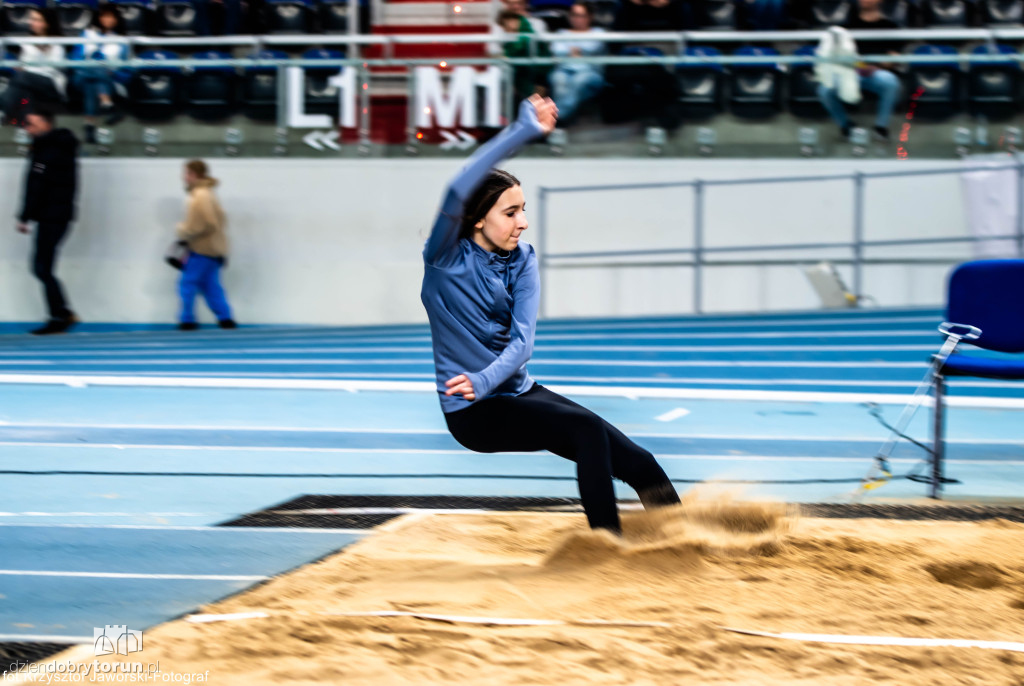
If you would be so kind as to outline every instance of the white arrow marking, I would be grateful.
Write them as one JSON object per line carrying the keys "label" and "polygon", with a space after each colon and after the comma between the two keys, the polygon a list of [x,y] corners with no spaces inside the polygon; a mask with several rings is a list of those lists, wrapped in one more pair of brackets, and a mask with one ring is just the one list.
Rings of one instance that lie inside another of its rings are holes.
{"label": "white arrow marking", "polygon": [[459,131],[458,134],[462,141],[462,144],[460,145],[460,149],[467,149],[478,143],[475,137],[464,131]]}
{"label": "white arrow marking", "polygon": [[321,142],[328,147],[336,151],[340,150],[340,145],[336,142],[339,137],[339,132],[335,130],[333,131],[325,132],[321,137]]}
{"label": "white arrow marking", "polygon": [[459,139],[453,134],[446,131],[441,131],[440,134],[446,140],[439,145],[441,150],[449,150],[459,146]]}
{"label": "white arrow marking", "polygon": [[656,420],[664,422],[669,422],[687,415],[691,412],[684,408],[676,408],[656,417]]}
{"label": "white arrow marking", "polygon": [[319,140],[319,132],[313,131],[302,138],[303,142],[316,150],[321,151],[324,149]]}

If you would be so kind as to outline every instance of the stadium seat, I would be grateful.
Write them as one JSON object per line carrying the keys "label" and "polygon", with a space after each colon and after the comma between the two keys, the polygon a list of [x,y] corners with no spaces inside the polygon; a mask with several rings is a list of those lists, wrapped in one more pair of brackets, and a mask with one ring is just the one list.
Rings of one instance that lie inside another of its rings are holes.
{"label": "stadium seat", "polygon": [[844,24],[848,21],[855,6],[854,0],[812,0],[811,7],[811,13],[812,23],[820,27],[824,27]]}
{"label": "stadium seat", "polygon": [[350,0],[320,0],[318,8],[319,12],[320,25],[325,33],[345,34],[349,32],[350,10]]}
{"label": "stadium seat", "polygon": [[968,12],[965,0],[923,0],[921,8],[924,25],[928,27],[963,27],[968,25]]}
{"label": "stadium seat", "polygon": [[310,0],[267,0],[265,7],[267,32],[274,34],[303,34],[311,32],[314,9]]}
{"label": "stadium seat", "polygon": [[145,0],[110,0],[110,4],[114,6],[120,15],[124,31],[128,35],[146,35],[149,31],[151,20],[149,3]]}
{"label": "stadium seat", "polygon": [[619,5],[618,0],[596,0],[593,4],[593,25],[603,27],[612,27]]}
{"label": "stadium seat", "polygon": [[[14,69],[10,67],[2,67],[0,70],[0,101],[2,101],[3,96],[6,92],[15,73]],[[8,51],[6,51],[4,59],[7,60],[17,60],[16,55]]]}
{"label": "stadium seat", "polygon": [[979,9],[981,13],[981,23],[987,25],[1019,25],[1024,23],[1024,0],[981,0]]}
{"label": "stadium seat", "polygon": [[30,33],[27,20],[29,11],[46,7],[46,0],[7,0],[2,3],[3,23],[3,30],[6,35],[17,36],[24,36]]}
{"label": "stadium seat", "polygon": [[936,374],[933,428],[933,446],[936,471],[940,476],[944,453],[945,381],[947,377],[975,377],[1006,380],[1024,380],[1024,332],[1024,298],[1019,297],[1024,291],[1024,259],[1002,259],[998,260],[978,260],[962,264],[953,271],[948,286],[947,321],[979,328],[982,336],[970,343],[982,350],[981,354],[968,354],[956,352],[948,357]]}
{"label": "stadium seat", "polygon": [[[923,45],[913,50],[911,54],[935,56],[948,55],[951,59],[947,62],[909,65],[907,73],[907,91],[916,102],[915,116],[937,119],[946,119],[961,110],[962,73],[955,48],[943,45]],[[914,96],[918,91],[920,95]]]}
{"label": "stadium seat", "polygon": [[[1001,120],[1010,118],[1016,114],[1020,101],[1020,77],[1021,71],[1019,63],[1008,57],[1006,61],[972,64],[968,73],[968,103],[972,114],[985,116],[991,119]],[[1016,55],[1016,51],[1010,46],[1001,44],[977,46],[971,53],[986,55],[992,54]]]}
{"label": "stadium seat", "polygon": [[908,27],[909,21],[909,5],[907,0],[883,0],[881,7],[881,12],[884,17],[892,21],[902,28]]}
{"label": "stadium seat", "polygon": [[[724,87],[725,75],[721,64],[711,63],[703,65],[697,64],[678,65],[677,76],[680,86],[680,100],[682,117],[689,119],[706,119],[714,116],[722,111],[722,95]],[[715,58],[721,55],[720,51],[712,47],[699,46],[686,48],[685,55],[689,57],[706,57]]]}
{"label": "stadium seat", "polygon": [[[776,114],[780,111],[782,73],[776,63],[735,63],[731,71],[731,80],[730,109],[735,116],[747,118],[767,118]],[[762,57],[779,56],[778,51],[772,48],[756,47],[743,47],[734,52],[736,56]]]}
{"label": "stadium seat", "polygon": [[98,0],[55,0],[55,9],[58,27],[58,31],[65,36],[78,36],[89,26],[98,7]]}
{"label": "stadium seat", "polygon": [[696,5],[697,16],[696,20],[700,29],[717,30],[735,30],[737,26],[737,8],[734,0],[704,0]]}
{"label": "stadium seat", "polygon": [[[184,98],[190,116],[202,120],[217,120],[225,118],[232,113],[236,102],[237,74],[236,69],[230,66],[197,66],[185,81]],[[197,60],[212,59],[231,59],[231,54],[226,52],[211,50],[198,53],[192,56]]]}
{"label": "stadium seat", "polygon": [[[137,117],[144,119],[168,119],[177,113],[180,100],[181,77],[182,73],[180,67],[162,67],[154,65],[138,68],[132,75],[128,90],[131,103]],[[176,53],[162,49],[145,51],[137,55],[139,59],[159,61],[170,59],[180,59]]]}
{"label": "stadium seat", "polygon": [[[277,67],[271,66],[251,66],[243,68],[241,101],[244,114],[250,118],[262,121],[276,121],[278,96]],[[259,59],[288,59],[288,54],[281,51],[268,50],[263,50],[252,56]]]}
{"label": "stadium seat", "polygon": [[807,61],[790,64],[788,75],[789,111],[795,116],[803,118],[821,118],[827,116],[827,112],[819,99],[817,91],[818,83],[815,76],[813,61],[817,46],[805,45],[797,49],[793,54],[797,56],[808,57]]}
{"label": "stadium seat", "polygon": [[[306,67],[304,71],[305,80],[304,87],[305,110],[310,113],[337,116],[339,98],[338,87],[330,84],[330,79],[339,73],[339,67],[335,66],[328,67]],[[306,60],[327,59],[344,59],[345,53],[339,50],[312,49],[303,53],[302,59]]]}
{"label": "stadium seat", "polygon": [[190,0],[159,0],[155,7],[155,14],[156,34],[163,36],[193,36],[198,34],[198,11],[196,5]]}
{"label": "stadium seat", "polygon": [[563,29],[568,29],[570,25],[567,11],[557,7],[547,7],[532,13],[533,17],[540,19],[544,22],[549,32],[556,32]]}

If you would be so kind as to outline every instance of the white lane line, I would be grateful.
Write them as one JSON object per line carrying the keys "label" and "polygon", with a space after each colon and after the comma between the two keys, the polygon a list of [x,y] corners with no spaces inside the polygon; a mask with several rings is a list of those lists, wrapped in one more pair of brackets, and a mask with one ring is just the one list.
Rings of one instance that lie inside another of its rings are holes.
{"label": "white lane line", "polygon": [[[117,376],[0,374],[0,383],[86,386],[170,387],[175,388],[247,388],[301,390],[388,391],[437,393],[433,382],[338,379],[259,378],[151,376]],[[557,393],[604,397],[696,399],[845,403],[907,404],[912,395],[873,393],[787,391],[698,388],[679,388],[627,386],[577,385],[552,384],[548,387]],[[1024,408],[1024,398],[949,396],[946,400],[949,407]],[[785,381],[779,384],[808,385],[867,385],[917,388],[914,383],[838,382],[823,380],[807,380],[802,382]],[[610,380],[641,381],[652,383],[695,383],[694,379],[610,379],[606,377],[593,377],[591,381],[606,382]],[[1020,388],[1020,384],[982,383],[963,383],[957,380],[956,387],[1004,388]],[[752,383],[738,380],[699,380],[727,384]],[[552,380],[587,381],[581,377],[559,377]],[[763,386],[773,384],[759,381]]]}
{"label": "white lane line", "polygon": [[[373,531],[364,529],[326,528],[273,527],[211,526],[134,525],[122,524],[80,524],[66,523],[48,524],[26,523],[13,523],[6,522],[0,523],[0,527],[17,528],[31,527],[36,528],[110,529],[171,531],[210,532],[278,533],[289,534],[301,533],[358,535],[362,536],[369,535]],[[0,513],[0,516],[22,516],[26,513]],[[57,516],[61,513],[51,513]]]}
{"label": "white lane line", "polygon": [[7,642],[39,642],[54,643],[77,644],[92,644],[94,639],[92,637],[80,636],[55,635],[39,634],[0,634],[0,641]]}
{"label": "white lane line", "polygon": [[[0,421],[0,427],[35,428],[161,431],[261,432],[390,435],[449,435],[448,430],[425,428],[420,429],[343,427],[318,427],[218,425],[147,424],[34,422]],[[724,440],[801,442],[810,441],[841,442],[875,442],[879,437],[872,435],[781,435],[731,433],[723,434],[690,432],[680,433],[629,431],[629,436],[641,438],[660,438],[690,440]],[[1016,437],[1004,438],[967,438],[947,437],[944,442],[977,445],[1018,445],[1024,442]],[[677,408],[655,418],[660,421],[671,421],[676,418],[688,415],[691,411]],[[23,441],[8,442],[0,441],[0,445],[50,445]],[[929,435],[914,437],[922,441],[931,440]],[[102,444],[108,446],[125,447],[125,444]],[[305,450],[300,447],[287,447],[292,450]],[[339,450],[356,451],[360,449],[345,448]],[[619,424],[629,424],[629,420],[621,420]],[[455,453],[467,451],[449,451]]]}
{"label": "white lane line", "polygon": [[675,408],[656,417],[655,420],[662,422],[670,422],[690,414],[690,410],[683,408]]}
{"label": "white lane line", "polygon": [[[264,354],[364,354],[397,353],[410,354],[419,353],[430,355],[433,349],[428,345],[420,346],[402,347],[334,347],[242,348],[220,349],[212,347],[151,350],[141,350],[137,347],[88,349],[17,352],[0,351],[0,357],[36,358],[41,355],[57,358],[78,356],[97,357],[124,357],[126,352],[145,360],[147,355],[154,357],[185,356],[191,361],[196,353],[241,355]],[[786,352],[931,352],[937,351],[937,346],[928,344],[804,345],[654,345],[547,345],[544,340],[538,339],[535,348],[537,352],[681,352],[689,353]]]}
{"label": "white lane line", "polygon": [[214,581],[263,581],[272,577],[264,575],[205,575],[171,574],[124,573],[102,572],[83,572],[32,570],[12,570],[0,569],[0,575],[7,576],[24,576],[47,577],[76,578],[142,579],[151,580],[191,580]]}
{"label": "white lane line", "polygon": [[[914,362],[763,362],[716,360],[655,360],[555,359],[534,358],[529,361],[530,367],[545,366],[559,367],[578,366],[611,368],[618,367],[658,368],[705,368],[712,367],[735,368],[830,369],[924,369],[928,366],[926,361]],[[189,358],[143,360],[139,359],[111,362],[100,360],[77,360],[70,364],[77,366],[155,367],[160,366],[237,366],[241,367],[264,366],[318,366],[331,367],[354,366],[433,365],[433,359],[428,357],[412,359],[346,359],[328,358],[306,359],[261,359],[243,358],[199,359]],[[2,362],[5,367],[36,366],[58,366],[58,362],[35,360],[14,360]]]}

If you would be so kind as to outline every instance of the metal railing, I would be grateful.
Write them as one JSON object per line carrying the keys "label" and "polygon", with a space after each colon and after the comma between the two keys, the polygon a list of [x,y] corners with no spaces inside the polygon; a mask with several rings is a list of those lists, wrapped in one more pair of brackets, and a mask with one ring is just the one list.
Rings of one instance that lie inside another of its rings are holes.
{"label": "metal railing", "polygon": [[[700,315],[704,311],[703,294],[704,270],[709,267],[783,265],[805,265],[821,259],[741,260],[709,260],[712,255],[769,251],[848,250],[850,257],[828,260],[834,263],[851,265],[853,274],[852,290],[855,296],[864,296],[864,265],[872,264],[956,263],[956,259],[915,259],[909,258],[867,259],[864,252],[867,248],[956,244],[1000,240],[1014,240],[1020,255],[1024,256],[1024,158],[1019,154],[1013,163],[912,170],[824,174],[815,176],[792,176],[629,184],[539,187],[537,241],[542,294],[548,294],[549,270],[567,267],[594,268],[618,268],[642,266],[692,267],[693,312]],[[878,240],[866,240],[864,223],[866,196],[865,181],[870,179],[919,177],[1015,169],[1017,178],[1017,198],[1016,231],[1010,235],[956,236]],[[831,182],[849,180],[853,197],[852,240],[811,243],[770,244],[712,247],[706,245],[706,216],[704,198],[706,188],[768,184]],[[548,251],[549,199],[556,194],[665,189],[691,189],[693,201],[693,234],[691,246],[659,249],[553,253]],[[547,297],[543,295],[539,312],[543,318],[548,315]],[[657,257],[657,261],[637,262],[634,258]],[[671,259],[679,254],[689,259]]]}

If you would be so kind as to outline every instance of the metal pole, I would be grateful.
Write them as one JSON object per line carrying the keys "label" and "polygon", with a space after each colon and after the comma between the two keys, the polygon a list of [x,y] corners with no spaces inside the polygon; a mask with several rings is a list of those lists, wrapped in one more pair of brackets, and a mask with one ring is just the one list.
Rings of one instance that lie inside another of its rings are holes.
{"label": "metal pole", "polygon": [[857,171],[853,177],[854,184],[853,231],[853,295],[858,299],[863,293],[863,261],[864,239],[864,173]]}
{"label": "metal pole", "polygon": [[288,94],[287,73],[288,67],[284,65],[277,66],[277,123],[277,127],[282,129],[287,128]]}
{"label": "metal pole", "polygon": [[539,189],[538,206],[537,242],[538,250],[538,267],[541,291],[539,304],[540,316],[542,320],[547,318],[546,292],[548,279],[547,274],[548,267],[545,257],[547,253],[547,188],[542,185]]}
{"label": "metal pole", "polygon": [[940,499],[941,495],[943,475],[944,445],[944,404],[945,386],[944,379],[940,374],[935,377],[934,382],[935,386],[933,420],[933,448],[932,470],[929,496],[934,499]]}
{"label": "metal pole", "polygon": [[704,194],[704,181],[697,179],[693,185],[694,195],[694,235],[693,239],[694,247],[693,256],[694,260],[693,289],[694,313],[702,314],[702,289],[704,249],[704,212],[703,208]]}
{"label": "metal pole", "polygon": [[358,128],[359,144],[366,146],[370,145],[370,128],[371,124],[369,111],[370,107],[369,81],[370,77],[369,70],[363,67],[359,67],[357,72],[358,78],[359,97],[358,101],[360,110],[358,118]]}
{"label": "metal pole", "polygon": [[1018,254],[1019,258],[1024,258],[1024,159],[1018,152],[1017,156],[1017,227],[1016,225]]}

